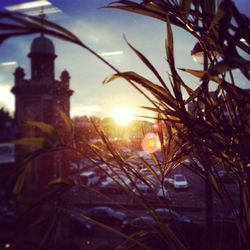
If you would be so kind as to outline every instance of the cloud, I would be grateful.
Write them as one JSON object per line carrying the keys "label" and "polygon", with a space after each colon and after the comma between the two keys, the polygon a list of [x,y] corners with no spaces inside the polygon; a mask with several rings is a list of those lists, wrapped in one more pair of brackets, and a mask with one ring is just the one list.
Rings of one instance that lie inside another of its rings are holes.
{"label": "cloud", "polygon": [[0,82],[0,101],[1,101],[0,105],[2,106],[2,105],[6,108],[11,112],[14,112],[15,103],[15,99],[13,94],[10,92],[11,88],[11,86],[6,84],[4,84]]}
{"label": "cloud", "polygon": [[85,116],[83,115],[89,116],[93,115],[98,116],[103,109],[102,107],[98,106],[76,106],[71,109],[71,115],[72,117],[77,116]]}

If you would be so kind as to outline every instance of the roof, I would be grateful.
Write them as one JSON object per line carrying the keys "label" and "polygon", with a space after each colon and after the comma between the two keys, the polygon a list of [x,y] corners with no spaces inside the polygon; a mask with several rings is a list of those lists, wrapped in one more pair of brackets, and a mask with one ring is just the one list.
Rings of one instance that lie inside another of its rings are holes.
{"label": "roof", "polygon": [[55,50],[53,42],[51,40],[44,36],[39,36],[41,37],[36,37],[33,41],[31,45],[30,53],[36,53],[53,54],[53,55],[55,54]]}

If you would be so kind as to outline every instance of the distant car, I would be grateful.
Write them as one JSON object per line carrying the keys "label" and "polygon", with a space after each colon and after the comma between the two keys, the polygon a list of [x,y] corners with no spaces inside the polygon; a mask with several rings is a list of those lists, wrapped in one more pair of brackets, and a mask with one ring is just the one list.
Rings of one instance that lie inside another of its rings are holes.
{"label": "distant car", "polygon": [[93,223],[92,223],[81,217],[74,214],[70,214],[69,221],[69,225],[70,233],[72,233],[74,235],[82,235],[80,234],[88,235],[93,233],[94,231],[94,227]]}
{"label": "distant car", "polygon": [[133,219],[129,221],[129,220],[124,221],[122,225],[122,232],[129,234],[135,233],[135,232],[143,230],[154,230],[154,229],[157,225],[156,221],[150,216],[142,216]]}
{"label": "distant car", "polygon": [[[191,221],[192,220],[188,217],[184,215],[179,214],[179,213],[172,209],[171,210],[167,208],[158,208],[154,210],[156,211],[155,212],[164,222],[175,221],[190,223]],[[149,212],[146,214],[149,215]]]}
{"label": "distant car", "polygon": [[228,184],[232,184],[236,183],[234,179],[234,175],[232,171],[221,170],[217,172],[218,176],[222,182]]}
{"label": "distant car", "polygon": [[82,172],[80,175],[80,184],[88,186],[92,186],[97,184],[99,182],[100,178],[100,176],[99,176],[93,171],[85,171],[87,172]]}
{"label": "distant car", "polygon": [[185,176],[181,174],[175,174],[174,177],[173,184],[174,188],[179,189],[184,189],[188,188],[189,184],[188,186],[188,182]]}
{"label": "distant car", "polygon": [[166,186],[169,182],[169,184],[173,184],[174,183],[174,179],[172,178],[165,178],[164,182]]}
{"label": "distant car", "polygon": [[99,206],[101,207],[95,207],[86,211],[84,214],[92,219],[107,225],[121,225],[123,221],[127,218],[127,214],[123,212],[115,210],[109,207],[103,206]]}
{"label": "distant car", "polygon": [[125,189],[126,188],[124,182],[123,184],[121,180],[118,181],[118,183],[110,177],[107,177],[107,178],[103,180],[100,186],[100,191],[103,193],[109,193],[118,194],[126,192]]}

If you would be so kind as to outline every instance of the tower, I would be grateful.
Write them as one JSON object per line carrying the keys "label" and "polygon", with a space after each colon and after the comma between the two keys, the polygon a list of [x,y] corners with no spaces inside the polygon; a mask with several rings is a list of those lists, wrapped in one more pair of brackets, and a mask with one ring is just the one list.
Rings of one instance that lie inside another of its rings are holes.
{"label": "tower", "polygon": [[[12,91],[15,96],[15,112],[16,134],[17,138],[40,136],[40,131],[31,126],[26,125],[24,121],[42,121],[50,124],[60,131],[63,131],[65,125],[61,117],[60,110],[69,116],[70,108],[70,97],[74,92],[69,88],[70,78],[69,73],[65,70],[62,72],[59,80],[55,80],[55,61],[56,57],[54,43],[42,34],[40,36],[35,38],[32,43],[28,54],[31,64],[31,78],[26,80],[24,70],[20,67],[16,68],[14,74],[15,84]],[[32,167],[30,168],[30,172],[27,178],[27,188],[31,190],[37,191],[44,188],[49,181],[62,175],[64,169],[63,162],[63,156],[60,152],[54,154],[46,155],[32,162]],[[17,147],[16,161],[18,165],[27,153],[27,149]]]}

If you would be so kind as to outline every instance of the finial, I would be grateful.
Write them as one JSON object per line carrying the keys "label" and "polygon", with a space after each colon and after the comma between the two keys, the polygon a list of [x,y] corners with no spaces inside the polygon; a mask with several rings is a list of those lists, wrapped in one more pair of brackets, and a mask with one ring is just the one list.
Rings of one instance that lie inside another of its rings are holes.
{"label": "finial", "polygon": [[44,34],[44,21],[46,17],[46,15],[44,11],[44,6],[42,6],[41,9],[39,17],[40,17],[41,21],[41,29],[42,27],[41,35],[43,38]]}
{"label": "finial", "polygon": [[70,77],[69,72],[67,70],[63,70],[65,71],[62,71],[60,78],[62,81],[69,81]]}

